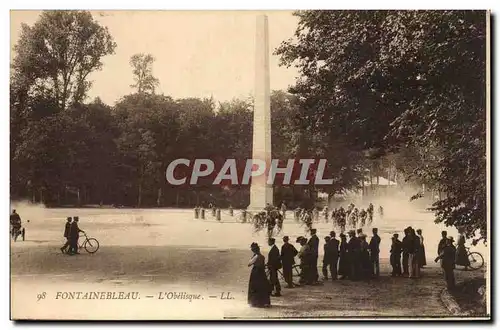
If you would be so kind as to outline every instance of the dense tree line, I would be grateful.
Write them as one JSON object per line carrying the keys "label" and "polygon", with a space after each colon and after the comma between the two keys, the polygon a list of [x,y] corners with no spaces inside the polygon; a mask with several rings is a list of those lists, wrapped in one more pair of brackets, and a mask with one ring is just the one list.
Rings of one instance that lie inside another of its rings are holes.
{"label": "dense tree line", "polygon": [[[130,59],[133,94],[122,96],[113,107],[97,99],[89,103],[85,102],[91,83],[87,78],[89,73],[102,68],[101,57],[113,54],[116,44],[106,28],[100,26],[87,11],[46,11],[32,27],[23,24],[21,36],[15,47],[16,55],[13,61],[11,79],[11,193],[13,198],[25,198],[50,205],[112,204],[138,207],[157,206],[191,206],[202,203],[215,202],[219,205],[247,206],[249,197],[249,186],[213,186],[209,180],[200,180],[197,185],[170,186],[165,179],[165,169],[172,160],[179,158],[206,158],[223,161],[228,158],[251,159],[252,143],[253,99],[218,103],[214,100],[193,98],[177,99],[154,93],[159,82],[153,73],[154,57],[149,54],[136,54]],[[324,190],[332,194],[359,185],[362,175],[362,154],[349,151],[344,143],[337,141],[330,146],[314,147],[316,137],[302,127],[298,98],[286,92],[274,91],[271,98],[273,158],[285,159],[301,157],[329,157],[329,173],[337,173],[334,185]],[[275,188],[276,200],[287,200],[293,205],[302,202],[312,204],[318,187],[282,187]]]}

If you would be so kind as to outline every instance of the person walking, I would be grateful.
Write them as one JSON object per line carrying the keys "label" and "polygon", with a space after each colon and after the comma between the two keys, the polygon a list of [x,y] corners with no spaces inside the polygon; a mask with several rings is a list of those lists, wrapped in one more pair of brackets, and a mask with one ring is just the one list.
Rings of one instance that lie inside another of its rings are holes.
{"label": "person walking", "polygon": [[64,253],[68,253],[68,248],[69,248],[71,244],[70,239],[70,235],[71,223],[72,219],[71,217],[67,217],[67,222],[66,222],[63,236],[66,240],[65,244],[60,248],[61,252]]}
{"label": "person walking", "polygon": [[268,243],[271,248],[268,255],[268,261],[267,266],[269,270],[269,279],[272,289],[276,292],[272,295],[277,297],[281,296],[281,288],[278,276],[278,270],[282,268],[282,266],[279,249],[276,247],[274,238],[269,238]]}
{"label": "person walking", "polygon": [[453,244],[453,237],[448,237],[446,244],[441,253],[435,260],[435,262],[441,261],[441,266],[444,272],[444,277],[446,284],[448,290],[451,290],[455,288],[455,280],[454,273],[455,263],[456,249]]}

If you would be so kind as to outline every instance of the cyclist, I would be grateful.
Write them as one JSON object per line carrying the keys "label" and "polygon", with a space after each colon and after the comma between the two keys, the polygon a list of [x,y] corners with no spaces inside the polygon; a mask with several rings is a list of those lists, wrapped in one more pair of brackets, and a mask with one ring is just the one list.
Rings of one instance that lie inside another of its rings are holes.
{"label": "cyclist", "polygon": [[16,240],[17,237],[21,228],[22,224],[21,218],[14,208],[14,210],[13,209],[12,213],[10,216],[10,223],[12,228],[11,233],[13,239]]}

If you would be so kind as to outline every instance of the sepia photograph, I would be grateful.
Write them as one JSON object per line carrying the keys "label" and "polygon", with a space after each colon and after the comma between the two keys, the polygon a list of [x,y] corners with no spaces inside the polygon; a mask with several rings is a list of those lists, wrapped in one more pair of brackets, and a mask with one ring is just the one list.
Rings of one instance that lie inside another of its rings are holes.
{"label": "sepia photograph", "polygon": [[41,320],[119,321],[364,320],[477,320],[491,320],[491,63],[491,11],[477,10],[10,10],[10,142],[10,235],[10,319],[14,321]]}

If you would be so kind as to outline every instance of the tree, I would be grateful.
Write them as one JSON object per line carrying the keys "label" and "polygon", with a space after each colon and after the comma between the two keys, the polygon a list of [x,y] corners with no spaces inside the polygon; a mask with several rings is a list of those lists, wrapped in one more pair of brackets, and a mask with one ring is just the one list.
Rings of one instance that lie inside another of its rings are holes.
{"label": "tree", "polygon": [[23,87],[24,95],[43,94],[48,95],[55,100],[58,109],[63,110],[74,104],[82,103],[92,83],[87,78],[91,72],[101,69],[102,65],[101,58],[107,55],[113,54],[116,46],[107,28],[100,26],[88,11],[44,11],[37,22],[31,27],[23,23],[20,39],[14,48],[16,55],[13,60],[12,68],[16,74],[16,79]]}
{"label": "tree", "polygon": [[150,94],[154,94],[156,88],[159,84],[159,80],[153,76],[152,70],[152,66],[155,60],[151,54],[134,54],[130,60],[130,64],[133,69],[133,73],[135,84],[131,85],[132,88],[136,88],[138,94],[148,93]]}
{"label": "tree", "polygon": [[485,11],[301,11],[296,13],[299,18],[299,26],[295,35],[297,40],[285,41],[275,52],[282,57],[282,65],[296,65],[301,73],[301,77],[291,91],[302,99],[304,124],[312,131],[320,131],[332,138],[340,138],[353,150],[371,151],[373,157],[377,158],[403,147],[415,147],[419,155],[435,155],[433,159],[417,162],[411,174],[421,181],[430,183],[447,194],[445,199],[432,205],[438,221],[457,226],[465,226],[467,236],[472,236],[479,229],[484,236],[486,227],[486,194],[485,55]]}

